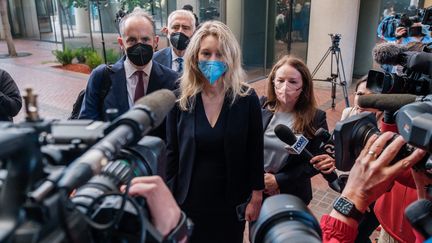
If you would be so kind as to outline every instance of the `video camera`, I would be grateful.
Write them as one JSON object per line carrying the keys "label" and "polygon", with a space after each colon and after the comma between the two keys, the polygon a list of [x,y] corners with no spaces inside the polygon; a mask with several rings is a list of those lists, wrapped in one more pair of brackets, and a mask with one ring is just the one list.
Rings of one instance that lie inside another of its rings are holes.
{"label": "video camera", "polygon": [[338,47],[341,39],[341,34],[335,33],[336,34],[330,33],[329,35],[331,39],[332,45],[334,47]]}
{"label": "video camera", "polygon": [[[364,112],[341,121],[337,122],[333,133],[333,137],[335,145],[335,152],[336,168],[342,171],[349,171],[354,164],[356,159],[364,147],[368,139],[374,134],[381,135],[376,123],[375,114],[368,112]],[[432,102],[416,102],[403,107],[396,116],[396,122],[398,126],[400,134],[408,144],[402,147],[393,160],[395,162],[407,156],[413,152],[415,148],[414,146],[425,149],[430,153],[432,152],[432,119],[427,119],[432,116]],[[432,169],[432,161],[426,157],[416,164],[415,167],[422,170],[427,169]]]}
{"label": "video camera", "polygon": [[407,48],[393,43],[386,43],[375,46],[372,53],[374,60],[380,64],[395,65],[401,65],[404,69],[402,75],[373,70],[370,70],[368,74],[367,84],[367,88],[376,93],[381,93],[385,94],[392,93],[406,93],[418,95],[427,95],[432,93],[432,53],[421,51],[423,52],[417,52],[407,51]]}
{"label": "video camera", "polygon": [[[91,121],[46,121],[39,119],[31,107],[36,108],[35,99],[26,97],[26,110],[31,110],[33,114],[28,114],[27,121],[19,124],[0,123],[0,176],[0,242],[7,242],[139,242],[144,242],[148,231],[147,242],[160,242],[164,239],[148,220],[150,216],[144,199],[134,199],[127,195],[130,181],[134,176],[164,175],[165,156],[165,144],[160,138],[144,136],[153,128],[158,126],[175,103],[175,95],[169,90],[161,90],[152,93],[139,100],[132,109],[111,123]],[[125,193],[120,192],[120,185],[126,185]],[[27,104],[28,100],[33,100],[34,104]]]}

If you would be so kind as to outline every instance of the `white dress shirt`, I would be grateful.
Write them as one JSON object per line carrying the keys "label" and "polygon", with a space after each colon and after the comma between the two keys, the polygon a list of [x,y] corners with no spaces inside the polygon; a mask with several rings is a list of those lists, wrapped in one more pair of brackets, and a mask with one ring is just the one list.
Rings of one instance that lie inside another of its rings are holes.
{"label": "white dress shirt", "polygon": [[[177,58],[179,58],[173,50],[173,48],[171,48],[172,59],[172,63],[171,68],[173,71],[177,72],[179,67],[179,62],[178,64]],[[182,56],[181,58],[183,58]]]}
{"label": "white dress shirt", "polygon": [[134,72],[139,71],[144,71],[145,74],[143,78],[144,84],[144,94],[146,94],[149,81],[149,79],[152,67],[152,59],[146,66],[145,64],[144,69],[138,69],[132,64],[128,58],[126,58],[125,62],[124,60],[124,65],[127,83],[125,84],[127,85],[128,99],[129,107],[131,107],[134,105],[134,101],[135,91],[138,81],[138,75]]}

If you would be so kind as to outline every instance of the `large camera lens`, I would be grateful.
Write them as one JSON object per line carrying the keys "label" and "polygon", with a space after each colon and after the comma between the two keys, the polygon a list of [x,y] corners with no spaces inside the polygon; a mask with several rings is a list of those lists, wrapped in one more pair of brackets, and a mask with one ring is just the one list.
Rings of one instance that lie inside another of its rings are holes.
{"label": "large camera lens", "polygon": [[[349,171],[354,164],[356,159],[364,147],[369,138],[374,134],[380,135],[379,129],[377,128],[375,114],[368,112],[364,112],[357,115],[350,117],[345,120],[336,123],[334,134],[336,168],[342,171]],[[409,155],[414,151],[414,147],[405,144],[399,151],[391,163],[393,163]],[[393,139],[387,142],[386,146],[394,139],[396,138],[396,135]],[[419,163],[426,163],[422,159]]]}
{"label": "large camera lens", "polygon": [[251,242],[256,243],[286,242],[299,243],[310,243],[321,242],[321,230],[318,222],[304,203],[298,198],[292,195],[282,194],[278,195],[272,196],[265,200],[258,219],[251,229]]}

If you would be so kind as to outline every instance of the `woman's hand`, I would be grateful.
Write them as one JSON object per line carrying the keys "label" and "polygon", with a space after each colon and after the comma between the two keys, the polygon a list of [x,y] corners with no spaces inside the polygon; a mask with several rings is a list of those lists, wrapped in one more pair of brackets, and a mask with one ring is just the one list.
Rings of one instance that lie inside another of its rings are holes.
{"label": "woman's hand", "polygon": [[[387,145],[387,142],[393,138],[394,133],[386,132],[378,137],[376,134],[371,136],[361,152],[352,168],[346,185],[341,195],[349,199],[360,212],[365,212],[369,205],[389,189],[394,182],[396,177],[419,161],[426,153],[423,150],[417,149],[407,157],[403,158],[394,164],[390,164],[398,152],[405,143],[402,137],[399,136]],[[357,227],[358,222],[353,219],[340,214],[336,210],[332,210],[330,216],[338,219],[353,227]]]}
{"label": "woman's hand", "polygon": [[321,154],[323,155],[318,155],[312,158],[310,161],[314,168],[320,171],[325,174],[328,174],[334,171],[336,167],[335,166],[335,159],[330,156],[331,155],[325,154]]}
{"label": "woman's hand", "polygon": [[246,221],[251,222],[256,221],[259,215],[262,203],[262,191],[260,190],[258,191],[254,191],[253,190],[251,199],[246,208],[245,217]]}
{"label": "woman's hand", "polygon": [[280,193],[279,192],[279,187],[275,177],[274,174],[269,173],[265,173],[264,176],[265,188],[264,193],[269,194],[267,195],[272,195]]}

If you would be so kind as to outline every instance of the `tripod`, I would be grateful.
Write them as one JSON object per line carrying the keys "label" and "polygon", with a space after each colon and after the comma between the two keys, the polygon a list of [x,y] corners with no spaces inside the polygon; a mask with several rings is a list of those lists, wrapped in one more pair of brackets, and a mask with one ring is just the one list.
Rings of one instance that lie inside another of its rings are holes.
{"label": "tripod", "polygon": [[[336,90],[336,86],[338,85],[342,86],[343,93],[345,101],[346,107],[349,107],[348,91],[346,85],[346,80],[344,68],[341,52],[339,44],[341,38],[340,34],[329,34],[331,38],[332,44],[328,49],[312,73],[312,77],[314,77],[326,59],[331,53],[331,58],[330,77],[323,79],[312,79],[315,81],[323,81],[330,82],[332,86],[331,87],[331,94],[332,102],[331,106],[333,110],[335,108]],[[341,79],[340,70],[342,70],[343,80]],[[334,71],[334,65],[337,68]]]}

